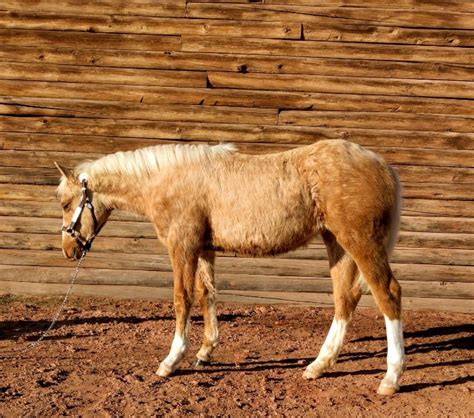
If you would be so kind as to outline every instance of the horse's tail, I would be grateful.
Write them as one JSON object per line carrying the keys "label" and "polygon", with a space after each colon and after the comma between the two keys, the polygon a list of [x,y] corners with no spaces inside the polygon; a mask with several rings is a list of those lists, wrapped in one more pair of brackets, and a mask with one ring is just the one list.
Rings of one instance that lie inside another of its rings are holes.
{"label": "horse's tail", "polygon": [[389,230],[387,246],[386,247],[388,256],[390,257],[394,249],[397,240],[400,227],[402,206],[401,185],[399,177],[397,173],[393,167],[389,165],[389,169],[391,173],[393,179],[395,183],[395,190],[394,203],[391,209]]}

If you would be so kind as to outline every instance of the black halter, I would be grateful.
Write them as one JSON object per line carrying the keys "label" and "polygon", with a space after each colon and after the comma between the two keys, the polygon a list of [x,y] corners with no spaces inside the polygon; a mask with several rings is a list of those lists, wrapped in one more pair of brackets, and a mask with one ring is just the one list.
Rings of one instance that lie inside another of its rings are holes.
{"label": "black halter", "polygon": [[[100,231],[104,224],[99,225],[96,217],[94,207],[89,196],[90,194],[87,188],[87,179],[81,176],[82,192],[82,197],[80,202],[74,213],[70,223],[68,226],[63,226],[61,231],[66,233],[74,239],[84,254],[91,249],[92,243]],[[93,228],[94,232],[88,240],[84,240],[80,235],[80,232],[75,229],[77,224],[80,219],[85,207],[89,209],[91,213],[93,221]]]}

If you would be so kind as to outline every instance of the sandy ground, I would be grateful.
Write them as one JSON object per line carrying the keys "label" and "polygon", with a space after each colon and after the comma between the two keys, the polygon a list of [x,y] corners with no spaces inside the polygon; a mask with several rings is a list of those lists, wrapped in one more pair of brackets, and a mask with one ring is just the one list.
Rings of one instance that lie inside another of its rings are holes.
{"label": "sandy ground", "polygon": [[196,369],[192,366],[193,358],[199,347],[203,325],[197,309],[194,314],[190,351],[176,375],[168,379],[159,378],[154,373],[169,347],[174,327],[173,309],[171,303],[154,301],[72,298],[56,327],[42,343],[29,351],[20,351],[46,328],[60,302],[59,298],[20,298],[5,296],[0,298],[0,415],[5,417],[22,416],[145,416],[156,415],[179,416],[367,416],[474,416],[473,315],[433,312],[406,312],[404,317],[408,368],[402,380],[402,391],[393,397],[381,397],[375,393],[385,369],[385,335],[382,316],[374,310],[359,309],[355,316],[339,362],[321,379],[306,382],[301,376],[305,367],[317,354],[332,320],[332,309],[323,308],[281,306],[219,305],[221,344],[215,353],[214,364],[204,369]]}

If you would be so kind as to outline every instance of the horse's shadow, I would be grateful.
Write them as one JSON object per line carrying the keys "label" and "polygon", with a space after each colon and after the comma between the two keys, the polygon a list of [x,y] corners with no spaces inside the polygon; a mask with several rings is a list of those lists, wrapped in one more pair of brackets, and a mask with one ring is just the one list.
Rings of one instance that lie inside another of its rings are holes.
{"label": "horse's shadow", "polygon": [[[54,330],[66,327],[71,327],[79,325],[100,325],[124,323],[131,324],[138,324],[150,321],[174,321],[175,317],[171,315],[158,315],[145,317],[129,316],[104,316],[82,317],[60,320],[55,323]],[[0,340],[15,340],[22,337],[27,341],[31,341],[36,340],[41,333],[47,329],[52,320],[39,319],[41,320],[24,320],[0,321]],[[228,322],[248,315],[241,313],[233,313],[231,314],[222,314],[218,315],[218,322]],[[81,338],[90,335],[76,335],[72,332],[68,332],[63,335],[55,335],[47,336],[44,340],[55,340],[68,339],[72,337]],[[196,315],[191,318],[194,324],[199,324],[203,322],[202,316]]]}
{"label": "horse's shadow", "polygon": [[[430,338],[441,336],[454,335],[451,339],[444,341],[424,341],[411,344],[405,347],[406,354],[427,353],[432,351],[473,350],[473,326],[469,324],[451,326],[434,327],[418,331],[405,333],[407,338]],[[190,369],[184,369],[177,372],[178,375],[183,375],[199,373],[244,372],[290,369],[302,369],[315,358],[289,358],[280,360],[259,360],[234,363],[227,363],[219,362],[213,363],[206,368]],[[461,376],[454,379],[437,382],[417,383],[402,386],[401,392],[405,393],[412,392],[435,386],[447,386],[463,384],[474,381],[474,376]],[[469,357],[464,359],[441,362],[412,365],[408,365],[407,370],[416,370],[439,367],[454,367],[474,363],[473,358]],[[338,363],[363,360],[386,356],[386,349],[372,352],[355,352],[342,354]],[[372,375],[385,373],[385,369],[360,369],[351,371],[334,371],[325,373],[323,378],[336,378],[348,375]],[[374,337],[370,336],[357,339],[351,342],[386,340],[386,336]],[[470,333],[466,336],[455,336],[462,333]]]}

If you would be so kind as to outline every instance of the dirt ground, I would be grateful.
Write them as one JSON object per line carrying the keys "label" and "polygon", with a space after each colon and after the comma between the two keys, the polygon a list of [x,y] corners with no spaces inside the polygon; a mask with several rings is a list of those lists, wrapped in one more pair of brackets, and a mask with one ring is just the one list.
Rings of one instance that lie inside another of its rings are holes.
{"label": "dirt ground", "polygon": [[408,368],[402,380],[402,392],[392,397],[381,397],[375,393],[385,368],[385,335],[382,316],[374,310],[360,309],[356,313],[339,361],[328,374],[318,380],[306,381],[301,376],[305,367],[317,354],[332,320],[332,310],[325,308],[262,305],[258,306],[225,304],[219,306],[221,344],[215,353],[214,364],[204,369],[195,369],[191,363],[199,347],[203,325],[197,309],[193,318],[190,351],[176,375],[168,379],[159,378],[155,372],[168,350],[174,329],[173,309],[171,303],[154,301],[72,298],[50,336],[32,350],[21,352],[27,342],[33,341],[48,324],[60,302],[59,298],[22,298],[3,296],[0,300],[0,415],[5,417],[30,416],[151,416],[155,415],[242,416],[474,416],[473,324],[471,315],[433,312],[406,312],[404,316]]}

